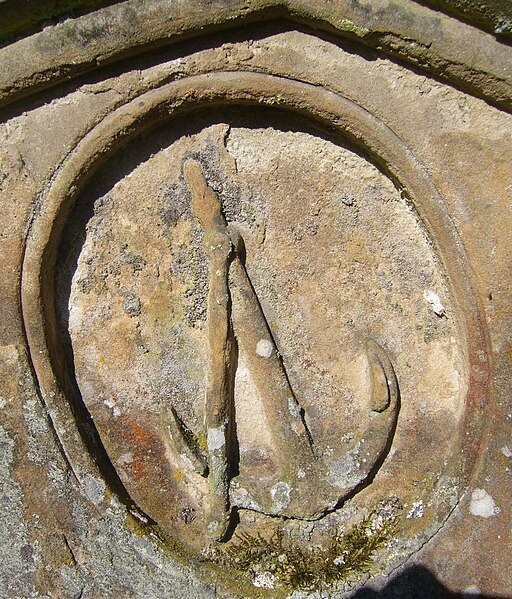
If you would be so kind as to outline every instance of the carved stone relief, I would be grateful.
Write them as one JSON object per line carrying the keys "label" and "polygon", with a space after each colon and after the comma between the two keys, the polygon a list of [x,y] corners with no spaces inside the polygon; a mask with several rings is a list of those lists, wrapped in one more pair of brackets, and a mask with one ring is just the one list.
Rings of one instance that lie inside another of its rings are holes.
{"label": "carved stone relief", "polygon": [[[435,532],[453,508],[461,488],[459,438],[468,386],[462,327],[446,270],[433,252],[434,240],[402,189],[375,165],[382,157],[372,155],[364,142],[388,144],[397,153],[398,169],[412,176],[411,196],[418,178],[418,199],[428,188],[428,179],[384,126],[344,98],[271,76],[223,73],[166,86],[150,96],[151,109],[195,86],[198,92],[184,118],[177,116],[164,128],[128,142],[117,151],[132,160],[149,144],[144,161],[98,192],[95,175],[77,197],[61,242],[54,241],[56,217],[34,222],[34,239],[48,236],[57,255],[56,294],[43,295],[46,329],[51,318],[53,338],[47,342],[49,362],[60,362],[55,374],[70,386],[59,403],[75,402],[83,414],[89,414],[108,461],[130,498],[174,540],[200,554],[211,540],[229,542],[234,530],[248,534],[281,528],[307,542],[315,533],[320,540],[356,515],[392,498],[427,513],[420,526],[410,517],[417,544]],[[82,176],[78,166],[109,145],[105,136],[116,135],[127,108],[123,107],[89,135],[63,170],[72,182]],[[298,97],[314,111],[339,102],[348,131],[330,132],[319,124],[289,113]],[[71,194],[57,179],[48,192],[57,213]],[[234,106],[193,112],[202,95]],[[269,94],[266,108],[236,106],[237,97],[255,103],[261,90]],[[98,174],[119,172],[115,152]],[[362,147],[354,146],[350,129],[361,126]],[[28,322],[29,342],[43,332]],[[76,450],[62,441],[73,465]],[[407,555],[409,542],[394,551]],[[28,243],[27,269],[34,260]]]}
{"label": "carved stone relief", "polygon": [[[337,595],[379,573],[389,573],[407,562],[443,527],[467,490],[478,463],[491,390],[487,325],[458,223],[453,220],[433,160],[425,166],[429,140],[427,123],[418,121],[423,143],[413,144],[414,126],[376,107],[377,91],[365,101],[364,73],[370,68],[373,85],[392,97],[393,85],[401,86],[401,98],[425,104],[417,114],[434,114],[438,95],[449,109],[436,117],[449,130],[456,111],[490,121],[507,116],[468,96],[380,57],[373,60],[304,32],[260,30],[255,41],[238,41],[197,48],[85,84],[41,110],[42,119],[57,125],[58,115],[90,93],[105,101],[88,109],[87,123],[68,142],[34,202],[20,270],[21,316],[34,383],[67,468],[102,516],[109,519],[114,502],[127,516],[123,526],[136,526],[167,559],[187,564],[197,578],[215,586],[214,595],[331,591]],[[40,156],[29,165],[33,172],[47,168]],[[317,579],[304,563],[309,559],[316,564]],[[317,56],[325,55],[325,68],[318,73]],[[345,86],[339,74],[356,72]]]}

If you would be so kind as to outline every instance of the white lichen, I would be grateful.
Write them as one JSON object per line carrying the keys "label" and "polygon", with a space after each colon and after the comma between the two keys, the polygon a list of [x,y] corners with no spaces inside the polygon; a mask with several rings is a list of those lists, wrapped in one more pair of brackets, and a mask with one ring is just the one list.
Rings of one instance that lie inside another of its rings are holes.
{"label": "white lichen", "polygon": [[380,535],[391,523],[395,521],[398,512],[402,507],[397,497],[391,495],[386,501],[381,502],[369,520],[368,525],[365,530],[367,537],[372,537],[376,535]]}
{"label": "white lichen", "polygon": [[501,449],[502,454],[506,457],[508,458],[512,458],[512,450],[507,446],[503,446]]}
{"label": "white lichen", "polygon": [[425,290],[423,294],[424,299],[431,305],[432,309],[436,315],[440,317],[445,315],[446,311],[443,305],[439,296],[434,291],[430,290]]}
{"label": "white lichen", "polygon": [[261,588],[271,590],[275,588],[275,584],[277,580],[275,576],[271,572],[265,571],[255,576],[253,583],[254,587]]}
{"label": "white lichen", "polygon": [[294,418],[298,418],[300,415],[300,407],[298,403],[294,397],[289,395],[288,400],[288,407],[290,415]]}
{"label": "white lichen", "polygon": [[272,509],[275,514],[279,513],[290,504],[291,498],[290,499],[291,488],[289,484],[285,482],[280,482],[275,485],[271,488],[272,505]]}
{"label": "white lichen", "polygon": [[463,599],[464,598],[473,598],[478,597],[482,594],[481,593],[480,589],[475,585],[471,585],[464,590],[462,594]]}
{"label": "white lichen", "polygon": [[261,506],[254,500],[247,490],[234,481],[231,481],[230,486],[230,497],[231,501],[241,508],[243,508],[257,512],[261,512],[262,510]]}
{"label": "white lichen", "polygon": [[410,510],[406,516],[407,519],[418,519],[422,518],[425,512],[426,507],[425,506],[423,500],[419,500],[419,501],[413,503],[413,504]]}
{"label": "white lichen", "polygon": [[472,492],[470,506],[470,511],[472,515],[487,518],[494,516],[500,513],[500,508],[496,505],[492,496],[483,489],[477,488]]}
{"label": "white lichen", "polygon": [[347,452],[344,458],[339,460],[333,460],[326,462],[329,469],[329,483],[339,488],[346,488],[359,483],[361,476],[360,470],[361,466],[360,453],[362,440]]}
{"label": "white lichen", "polygon": [[85,493],[89,500],[95,505],[99,505],[103,502],[106,488],[104,481],[88,474],[86,474],[83,478],[82,482]]}
{"label": "white lichen", "polygon": [[256,352],[260,357],[267,358],[271,357],[274,349],[272,342],[266,339],[260,339],[256,346]]}
{"label": "white lichen", "polygon": [[210,428],[207,432],[207,443],[208,451],[211,452],[215,451],[221,448],[225,445],[225,438],[224,431],[220,428]]}

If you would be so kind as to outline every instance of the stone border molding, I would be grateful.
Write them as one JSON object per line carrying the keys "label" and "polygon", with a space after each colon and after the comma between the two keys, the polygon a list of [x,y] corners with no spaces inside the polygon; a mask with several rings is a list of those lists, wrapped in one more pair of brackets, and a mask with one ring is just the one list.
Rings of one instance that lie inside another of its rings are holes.
{"label": "stone border molding", "polygon": [[[192,0],[177,3],[161,0],[128,0],[72,20],[68,20],[10,45],[0,51],[2,66],[0,73],[0,105],[7,104],[37,91],[121,60],[157,50],[174,43],[257,22],[279,20],[312,27],[324,33],[355,41],[438,77],[442,80],[466,90],[507,111],[512,107],[512,72],[506,47],[489,34],[421,5],[404,0],[393,0],[385,7],[360,6],[348,0],[325,1],[312,3],[304,0],[259,0],[227,2],[220,0],[205,4],[199,12]],[[466,42],[469,36],[474,40],[469,47]]]}
{"label": "stone border molding", "polygon": [[415,156],[389,127],[357,104],[337,93],[299,81],[266,74],[239,71],[235,72],[213,72],[175,81],[149,91],[116,109],[85,135],[58,170],[43,193],[27,238],[22,273],[21,294],[23,317],[29,351],[40,392],[51,418],[62,449],[73,472],[84,489],[88,477],[106,477],[100,464],[101,456],[91,454],[84,430],[77,427],[79,407],[68,400],[73,386],[58,336],[54,300],[54,268],[61,234],[80,191],[99,165],[120,148],[130,138],[160,122],[179,119],[196,108],[219,104],[265,105],[295,112],[328,125],[360,147],[395,183],[407,200],[411,202],[434,243],[449,281],[456,303],[460,336],[465,348],[469,385],[466,397],[466,411],[455,451],[460,454],[461,465],[456,469],[467,485],[479,456],[485,434],[485,413],[488,408],[490,393],[490,368],[486,323],[471,284],[471,275],[462,246],[449,219],[444,200]]}

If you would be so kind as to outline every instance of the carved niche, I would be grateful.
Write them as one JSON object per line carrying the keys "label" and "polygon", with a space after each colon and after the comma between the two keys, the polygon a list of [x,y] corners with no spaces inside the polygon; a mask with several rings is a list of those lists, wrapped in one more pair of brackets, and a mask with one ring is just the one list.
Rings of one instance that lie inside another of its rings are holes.
{"label": "carved niche", "polygon": [[[239,586],[237,563],[246,573],[249,586],[278,590],[296,575],[298,588],[309,589],[363,577],[369,562],[355,563],[349,577],[342,567],[351,560],[357,531],[359,547],[382,571],[398,565],[440,529],[464,490],[475,456],[465,445],[480,434],[470,409],[477,383],[469,374],[482,334],[464,259],[440,195],[420,162],[388,125],[344,94],[279,73],[245,71],[238,65],[225,72],[212,64],[211,70],[147,88],[112,111],[83,137],[55,174],[45,193],[28,240],[24,262],[22,296],[27,336],[37,380],[67,460],[80,481],[99,476],[174,555],[191,561],[206,577],[225,575]],[[298,563],[308,558],[326,563],[320,580],[308,579]]]}

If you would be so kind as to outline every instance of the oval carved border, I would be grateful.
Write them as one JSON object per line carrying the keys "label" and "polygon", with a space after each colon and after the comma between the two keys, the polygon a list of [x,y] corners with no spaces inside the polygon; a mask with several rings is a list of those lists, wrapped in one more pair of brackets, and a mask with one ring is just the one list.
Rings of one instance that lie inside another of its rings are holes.
{"label": "oval carved border", "polygon": [[453,451],[460,454],[460,465],[456,472],[466,485],[479,456],[485,430],[484,412],[489,403],[490,368],[486,324],[471,285],[471,275],[463,249],[448,215],[444,200],[415,156],[389,127],[359,105],[337,93],[303,82],[262,73],[220,71],[181,79],[147,92],[110,113],[84,137],[54,175],[53,180],[42,195],[39,212],[35,217],[27,238],[22,274],[21,293],[22,309],[28,347],[39,389],[53,423],[57,437],[71,469],[82,486],[88,476],[103,477],[97,458],[90,453],[83,432],[76,425],[80,417],[68,397],[72,385],[58,337],[54,300],[54,269],[61,234],[78,194],[97,167],[130,138],[160,122],[181,117],[195,108],[218,104],[278,105],[279,109],[289,110],[326,124],[367,152],[395,183],[413,205],[434,244],[448,278],[459,316],[459,333],[464,344],[469,381],[463,425]]}

